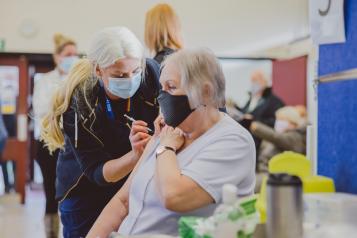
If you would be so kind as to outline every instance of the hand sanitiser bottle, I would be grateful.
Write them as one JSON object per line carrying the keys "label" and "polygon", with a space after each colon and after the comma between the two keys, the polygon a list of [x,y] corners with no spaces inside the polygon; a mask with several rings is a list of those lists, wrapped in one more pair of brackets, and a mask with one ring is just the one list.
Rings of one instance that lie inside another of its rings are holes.
{"label": "hand sanitiser bottle", "polygon": [[222,191],[222,204],[217,207],[215,211],[215,215],[217,219],[216,222],[216,228],[213,233],[213,237],[218,238],[235,238],[237,231],[239,227],[239,221],[238,223],[232,220],[237,216],[238,217],[243,216],[243,211],[241,212],[237,207],[238,195],[237,197],[238,189],[235,185],[229,184],[224,184]]}
{"label": "hand sanitiser bottle", "polygon": [[237,196],[238,192],[238,187],[232,184],[226,184],[223,186],[222,193],[222,204],[221,204],[216,208],[215,213],[216,214],[224,212],[231,209],[233,205],[234,205],[238,198]]}

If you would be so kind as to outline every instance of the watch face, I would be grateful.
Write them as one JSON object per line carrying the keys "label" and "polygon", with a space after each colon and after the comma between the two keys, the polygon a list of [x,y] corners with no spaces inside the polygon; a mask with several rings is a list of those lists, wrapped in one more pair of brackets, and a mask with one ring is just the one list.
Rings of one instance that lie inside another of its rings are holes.
{"label": "watch face", "polygon": [[165,150],[166,149],[162,146],[159,146],[156,151],[157,156],[158,155],[164,152]]}

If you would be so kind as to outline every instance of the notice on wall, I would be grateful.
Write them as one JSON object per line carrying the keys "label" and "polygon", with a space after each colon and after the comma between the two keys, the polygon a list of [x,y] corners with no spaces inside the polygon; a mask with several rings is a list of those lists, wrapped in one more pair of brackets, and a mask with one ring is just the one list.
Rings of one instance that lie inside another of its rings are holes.
{"label": "notice on wall", "polygon": [[0,66],[0,96],[1,108],[2,114],[15,114],[16,112],[17,98],[19,94],[19,70],[17,66]]}
{"label": "notice on wall", "polygon": [[342,43],[346,41],[345,33],[344,14],[344,0],[309,0],[309,15],[310,19],[311,35],[313,40],[315,44],[323,44]]}

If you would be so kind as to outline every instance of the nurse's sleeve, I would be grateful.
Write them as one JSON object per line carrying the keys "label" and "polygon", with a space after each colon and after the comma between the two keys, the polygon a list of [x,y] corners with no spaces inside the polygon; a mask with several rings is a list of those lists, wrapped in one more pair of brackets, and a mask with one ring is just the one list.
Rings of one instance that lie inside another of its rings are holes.
{"label": "nurse's sleeve", "polygon": [[[63,129],[65,133],[66,137],[66,143],[69,143],[74,155],[76,160],[80,166],[83,174],[92,182],[97,184],[101,186],[110,185],[111,183],[106,181],[103,174],[103,167],[106,161],[111,159],[110,155],[105,151],[101,139],[101,135],[97,133],[95,134],[88,129],[84,124],[82,120],[77,117],[77,139],[76,137],[75,112],[72,110],[68,110],[63,116]],[[98,124],[98,121],[94,122]]]}
{"label": "nurse's sleeve", "polygon": [[181,169],[181,173],[195,181],[199,185],[207,192],[209,193],[216,203],[221,202],[222,196],[222,188],[224,184],[233,184],[238,186],[238,195],[241,196],[251,195],[253,193],[255,184],[255,148],[253,140],[250,136],[244,135],[231,134],[223,136],[218,139],[213,139],[211,143],[195,156],[190,164]]}

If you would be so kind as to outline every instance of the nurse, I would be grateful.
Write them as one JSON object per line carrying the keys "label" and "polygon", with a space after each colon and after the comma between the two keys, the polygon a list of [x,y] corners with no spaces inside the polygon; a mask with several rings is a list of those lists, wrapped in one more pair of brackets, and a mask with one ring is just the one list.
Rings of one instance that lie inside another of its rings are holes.
{"label": "nurse", "polygon": [[[59,207],[62,222],[64,227],[63,232],[64,237],[85,237],[96,219],[105,206],[125,182],[128,174],[132,171],[149,139],[149,128],[153,128],[153,122],[158,114],[158,105],[156,99],[159,88],[159,66],[155,61],[144,58],[142,45],[133,33],[125,27],[110,27],[98,32],[92,39],[88,53],[88,58],[81,60],[73,67],[63,85],[53,98],[51,111],[46,116],[43,123],[42,136],[50,151],[61,149],[57,165],[56,197],[59,201]],[[135,127],[131,128],[131,122],[126,116],[136,119]]]}

